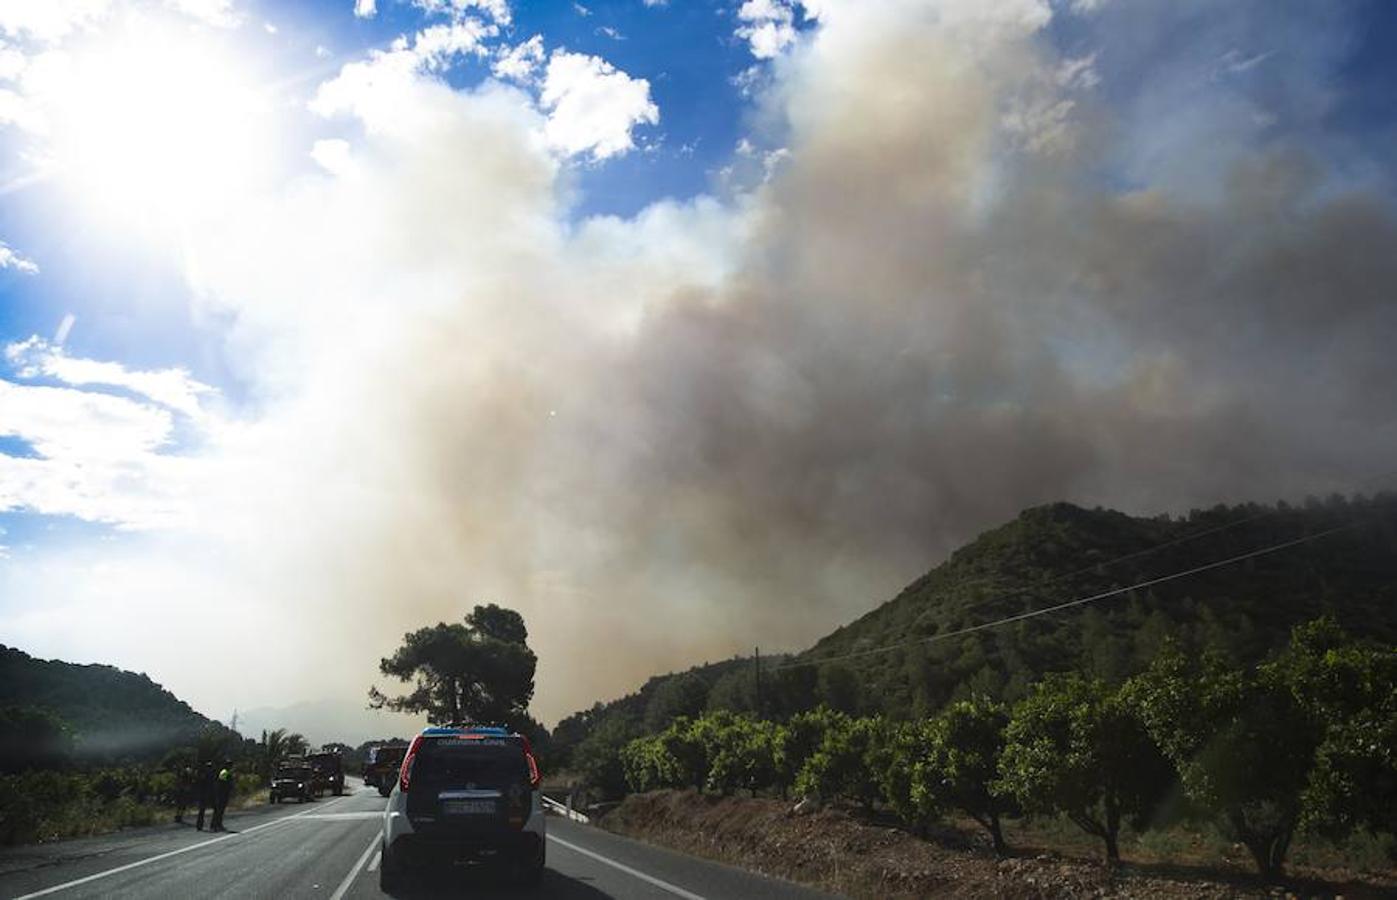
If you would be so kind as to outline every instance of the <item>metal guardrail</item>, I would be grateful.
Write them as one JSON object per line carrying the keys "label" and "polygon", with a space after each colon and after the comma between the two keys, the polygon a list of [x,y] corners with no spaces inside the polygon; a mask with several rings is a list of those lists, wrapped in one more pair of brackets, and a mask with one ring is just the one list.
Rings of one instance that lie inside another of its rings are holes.
{"label": "metal guardrail", "polygon": [[544,795],[541,799],[544,806],[547,810],[571,820],[586,824],[590,823],[589,817],[584,814],[570,808]]}

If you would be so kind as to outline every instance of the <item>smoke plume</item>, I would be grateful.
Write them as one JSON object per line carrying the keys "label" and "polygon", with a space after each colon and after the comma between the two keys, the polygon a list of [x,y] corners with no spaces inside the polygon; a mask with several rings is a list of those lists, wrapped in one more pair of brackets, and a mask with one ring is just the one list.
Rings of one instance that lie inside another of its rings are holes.
{"label": "smoke plume", "polygon": [[[290,670],[309,688],[358,697],[402,632],[493,600],[523,612],[541,660],[535,710],[546,720],[628,690],[646,676],[761,646],[795,650],[883,600],[962,542],[1033,504],[1060,499],[1148,512],[1350,488],[1392,459],[1397,411],[1397,226],[1379,163],[1318,133],[1342,23],[1270,19],[1271,4],[1225,12],[1184,51],[1153,37],[1187,25],[1182,12],[1125,5],[832,0],[819,4],[819,24],[779,56],[755,96],[750,135],[706,198],[658,202],[633,218],[572,219],[569,172],[544,143],[541,114],[526,94],[497,83],[456,91],[424,74],[372,81],[348,111],[364,130],[334,174],[304,179],[191,248],[202,312],[229,321],[231,348],[254,392],[254,413],[218,435],[192,488],[199,513],[181,552],[221,573],[219,595],[260,617],[332,623],[322,647],[267,634],[265,671],[248,676],[267,695]],[[1289,76],[1245,77],[1229,53],[1243,34],[1280,46]]]}

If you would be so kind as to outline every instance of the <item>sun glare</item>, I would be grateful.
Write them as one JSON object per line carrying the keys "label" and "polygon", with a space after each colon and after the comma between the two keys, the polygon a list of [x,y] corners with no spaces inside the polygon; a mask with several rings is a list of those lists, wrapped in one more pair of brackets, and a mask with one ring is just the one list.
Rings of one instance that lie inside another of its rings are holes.
{"label": "sun glare", "polygon": [[270,150],[267,103],[234,53],[203,31],[148,22],[131,22],[127,28],[102,43],[76,52],[66,62],[56,83],[51,153],[59,176],[84,206],[129,228],[177,226],[218,215],[222,208],[253,186],[265,170]]}

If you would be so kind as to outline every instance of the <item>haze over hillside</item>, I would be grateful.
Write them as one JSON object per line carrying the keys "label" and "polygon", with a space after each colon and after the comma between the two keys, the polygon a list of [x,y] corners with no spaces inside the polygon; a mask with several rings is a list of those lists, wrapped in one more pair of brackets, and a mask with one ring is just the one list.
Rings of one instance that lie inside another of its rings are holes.
{"label": "haze over hillside", "polygon": [[[786,715],[822,702],[852,712],[927,715],[949,701],[976,693],[1013,700],[1045,672],[1081,670],[1116,682],[1139,670],[1169,637],[1198,652],[1212,649],[1239,663],[1254,663],[1284,645],[1293,626],[1329,614],[1355,637],[1397,642],[1397,494],[1371,500],[1335,498],[1301,505],[1215,507],[1181,516],[1144,518],[1059,503],[1028,509],[1012,520],[979,536],[893,597],[794,656],[766,661],[760,706],[766,714]],[[712,708],[756,710],[755,663],[748,657],[650,679],[638,692],[581,711],[563,721],[556,735],[565,744],[575,743],[611,717],[649,728],[669,716]],[[959,631],[1215,563],[1316,535],[1315,540],[1088,604],[969,634]]]}
{"label": "haze over hillside", "polygon": [[74,757],[87,763],[133,759],[158,760],[171,746],[192,740],[211,720],[193,710],[189,705],[145,675],[100,664],[81,665],[57,660],[37,659],[20,650],[0,645],[0,707],[43,710],[58,717],[74,737]]}

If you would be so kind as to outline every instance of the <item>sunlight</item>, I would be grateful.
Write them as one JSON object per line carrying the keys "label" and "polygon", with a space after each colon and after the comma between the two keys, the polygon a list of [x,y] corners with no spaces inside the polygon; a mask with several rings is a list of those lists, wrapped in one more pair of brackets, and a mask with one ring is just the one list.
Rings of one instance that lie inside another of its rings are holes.
{"label": "sunlight", "polygon": [[218,215],[224,206],[256,184],[270,160],[269,106],[248,76],[248,69],[229,49],[202,30],[169,26],[148,20],[134,20],[109,39],[74,53],[60,68],[54,83],[53,160],[58,176],[88,210],[133,230],[179,226]]}

